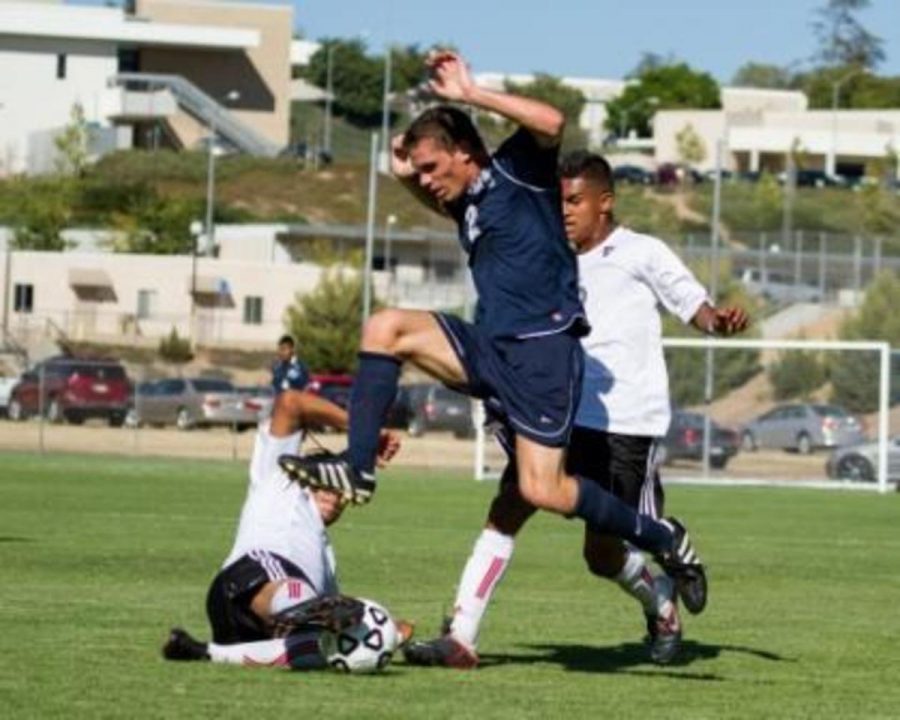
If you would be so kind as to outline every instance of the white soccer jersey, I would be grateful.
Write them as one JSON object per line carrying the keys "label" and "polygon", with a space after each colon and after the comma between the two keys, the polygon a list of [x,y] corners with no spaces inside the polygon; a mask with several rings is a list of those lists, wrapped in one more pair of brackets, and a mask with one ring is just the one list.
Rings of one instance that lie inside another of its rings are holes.
{"label": "white soccer jersey", "polygon": [[578,256],[579,282],[591,332],[581,340],[586,354],[583,389],[575,425],[626,435],[663,436],[667,431],[670,420],[668,380],[661,339],[662,329],[660,304],[687,324],[707,298],[707,293],[690,271],[667,245],[658,239],[619,227],[600,245]]}
{"label": "white soccer jersey", "polygon": [[227,566],[243,555],[264,552],[275,553],[292,562],[304,572],[319,594],[329,594],[337,591],[334,553],[318,508],[307,490],[290,481],[278,465],[278,458],[282,453],[298,453],[303,433],[297,433],[287,437],[274,437],[269,432],[268,422],[260,424],[251,461],[248,491],[241,514],[235,543],[223,566]]}

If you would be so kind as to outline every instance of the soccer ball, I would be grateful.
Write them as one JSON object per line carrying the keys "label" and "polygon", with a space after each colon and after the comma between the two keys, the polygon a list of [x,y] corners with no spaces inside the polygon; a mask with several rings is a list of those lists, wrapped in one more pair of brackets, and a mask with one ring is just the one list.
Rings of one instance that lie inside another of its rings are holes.
{"label": "soccer ball", "polygon": [[362,622],[339,633],[325,632],[320,641],[320,647],[329,667],[340,672],[357,673],[373,673],[384,669],[390,662],[398,644],[399,636],[395,623],[386,609],[373,601],[360,598],[365,607]]}

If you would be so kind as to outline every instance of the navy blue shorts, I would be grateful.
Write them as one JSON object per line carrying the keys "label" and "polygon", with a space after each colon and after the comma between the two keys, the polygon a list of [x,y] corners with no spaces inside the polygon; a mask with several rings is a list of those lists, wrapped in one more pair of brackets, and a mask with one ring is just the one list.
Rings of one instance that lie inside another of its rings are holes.
{"label": "navy blue shorts", "polygon": [[484,401],[487,415],[508,427],[513,433],[521,435],[543,446],[564,447],[568,442],[580,396],[583,367],[583,351],[576,333],[562,332],[524,339],[490,337],[478,327],[455,316],[435,312],[435,317],[451,344],[467,375],[468,384],[456,389]]}

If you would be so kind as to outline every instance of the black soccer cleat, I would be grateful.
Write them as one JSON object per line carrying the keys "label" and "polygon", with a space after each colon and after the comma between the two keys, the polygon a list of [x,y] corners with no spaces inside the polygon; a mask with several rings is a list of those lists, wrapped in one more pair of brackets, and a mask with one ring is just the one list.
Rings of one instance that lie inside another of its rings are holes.
{"label": "black soccer cleat", "polygon": [[281,455],[278,461],[281,468],[291,479],[303,487],[333,491],[356,504],[364,504],[370,501],[374,493],[376,484],[374,475],[358,471],[348,462],[344,454],[334,454],[326,452],[305,457],[288,454]]}
{"label": "black soccer cleat", "polygon": [[410,642],[403,647],[403,653],[407,663],[418,666],[445,667],[457,669],[473,669],[477,667],[479,659],[476,653],[455,639],[449,633],[438,638],[427,641]]}
{"label": "black soccer cleat", "polygon": [[703,611],[707,603],[708,590],[705,569],[696,552],[684,525],[675,518],[670,517],[659,521],[670,529],[673,535],[673,544],[671,549],[655,558],[663,569],[675,582],[678,594],[685,608],[692,614],[697,614]]}
{"label": "black soccer cleat", "polygon": [[284,637],[298,630],[323,629],[336,634],[360,624],[364,616],[365,606],[363,602],[355,598],[338,594],[313,598],[286,609],[273,616],[273,637]]}
{"label": "black soccer cleat", "polygon": [[661,575],[656,580],[654,585],[665,582],[667,586],[665,592],[670,601],[666,604],[662,613],[655,615],[645,614],[647,629],[647,635],[644,641],[648,644],[650,658],[653,663],[661,665],[670,664],[678,654],[681,648],[682,632],[681,624],[677,606],[677,600],[673,581],[665,575]]}
{"label": "black soccer cleat", "polygon": [[184,630],[180,628],[173,628],[162,650],[163,657],[168,660],[181,661],[201,661],[210,659],[207,644],[197,640]]}

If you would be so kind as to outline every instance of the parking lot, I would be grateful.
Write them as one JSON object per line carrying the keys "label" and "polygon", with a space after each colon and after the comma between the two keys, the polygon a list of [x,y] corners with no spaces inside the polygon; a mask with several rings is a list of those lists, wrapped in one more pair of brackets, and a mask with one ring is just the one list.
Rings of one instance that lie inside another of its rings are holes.
{"label": "parking lot", "polygon": [[[254,432],[233,433],[223,428],[183,431],[173,428],[113,428],[93,420],[81,426],[47,424],[36,421],[13,422],[0,420],[0,450],[41,451],[48,452],[116,454],[191,458],[202,459],[247,461],[252,453]],[[752,453],[739,452],[724,471],[712,471],[712,478],[791,480],[824,480],[827,453],[821,452],[806,456],[774,450],[762,450]],[[401,466],[470,469],[474,467],[475,441],[454,438],[451,432],[435,432],[412,438],[403,432],[403,447],[395,462]],[[686,478],[699,476],[702,470],[697,462],[677,461],[663,469],[663,477]],[[325,433],[314,437],[328,449],[340,451],[346,444],[345,434]],[[489,440],[488,464],[491,470],[499,470],[502,464],[502,455]]]}

